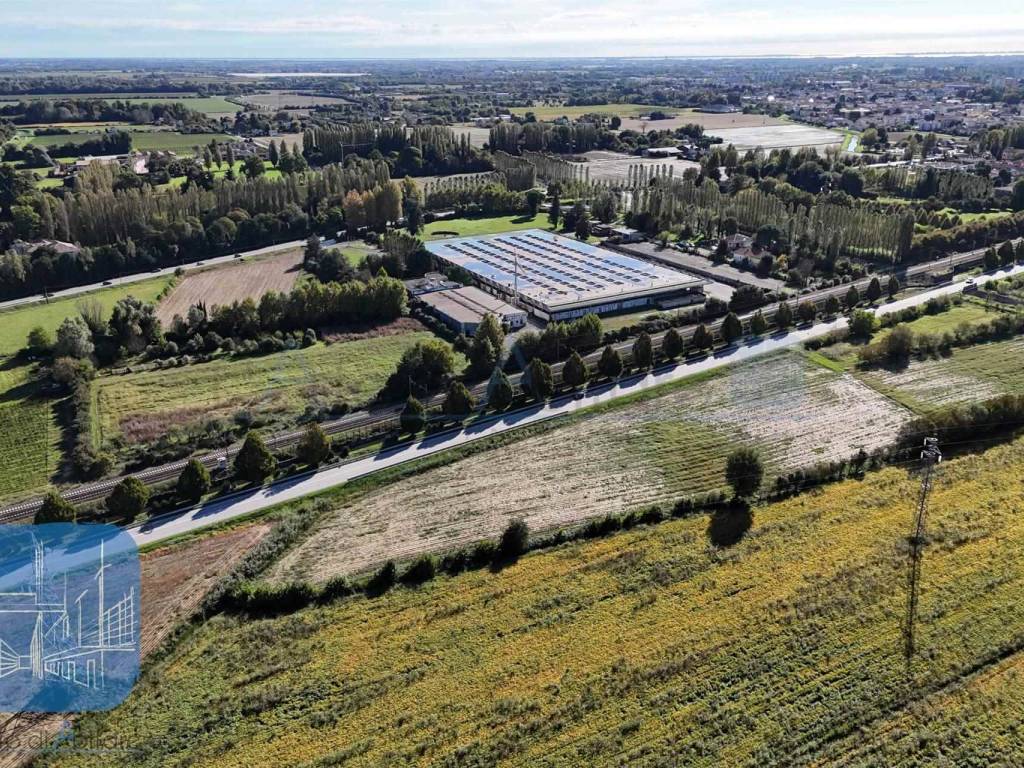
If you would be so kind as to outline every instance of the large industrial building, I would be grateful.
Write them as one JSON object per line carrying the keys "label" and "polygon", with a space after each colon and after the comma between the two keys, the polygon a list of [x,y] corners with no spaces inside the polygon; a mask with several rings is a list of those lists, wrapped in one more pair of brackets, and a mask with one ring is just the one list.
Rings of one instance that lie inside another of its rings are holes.
{"label": "large industrial building", "polygon": [[581,316],[587,313],[604,314],[648,306],[672,307],[702,299],[704,281],[699,278],[573,239],[534,229],[488,236],[459,238],[429,243],[425,246],[439,261],[465,269],[484,287],[514,303],[520,303],[545,320],[560,320]]}

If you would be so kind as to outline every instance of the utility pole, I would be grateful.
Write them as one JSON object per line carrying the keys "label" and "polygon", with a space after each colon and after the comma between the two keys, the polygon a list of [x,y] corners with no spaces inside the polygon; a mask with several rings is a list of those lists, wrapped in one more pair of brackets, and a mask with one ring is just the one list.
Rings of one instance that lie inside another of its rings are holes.
{"label": "utility pole", "polygon": [[905,658],[909,664],[915,652],[915,627],[918,601],[922,551],[924,540],[928,497],[931,487],[934,466],[942,460],[937,438],[929,437],[924,439],[923,448],[920,455],[923,469],[922,482],[914,527],[910,540],[910,558],[908,570],[908,598],[904,632],[905,648]]}

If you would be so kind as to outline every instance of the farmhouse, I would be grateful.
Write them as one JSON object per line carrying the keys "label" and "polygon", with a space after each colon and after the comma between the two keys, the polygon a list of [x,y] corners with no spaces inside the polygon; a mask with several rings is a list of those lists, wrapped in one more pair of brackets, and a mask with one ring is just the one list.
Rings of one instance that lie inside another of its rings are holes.
{"label": "farmhouse", "polygon": [[482,286],[514,303],[521,303],[533,314],[545,320],[562,320],[590,313],[601,314],[654,305],[677,304],[702,300],[704,281],[699,278],[573,239],[536,229],[481,237],[471,237],[428,243],[425,248],[442,263],[460,267],[473,275]]}
{"label": "farmhouse", "polygon": [[485,314],[494,314],[504,326],[515,329],[524,326],[526,322],[525,312],[475,287],[469,286],[452,289],[431,291],[418,296],[419,301],[431,309],[444,322],[458,332],[473,336]]}

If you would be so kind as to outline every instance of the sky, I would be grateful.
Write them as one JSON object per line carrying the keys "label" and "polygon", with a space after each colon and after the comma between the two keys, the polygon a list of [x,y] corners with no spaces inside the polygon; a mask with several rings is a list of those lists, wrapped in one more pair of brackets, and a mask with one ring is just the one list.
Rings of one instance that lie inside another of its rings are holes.
{"label": "sky", "polygon": [[900,53],[1002,53],[1024,51],[1024,1],[993,0],[977,5],[959,0],[831,0],[771,0],[651,0],[635,4],[620,0],[401,0],[295,0],[285,3],[259,0],[52,0],[42,3],[0,0],[0,57],[361,58],[439,58],[482,57],[870,55]]}

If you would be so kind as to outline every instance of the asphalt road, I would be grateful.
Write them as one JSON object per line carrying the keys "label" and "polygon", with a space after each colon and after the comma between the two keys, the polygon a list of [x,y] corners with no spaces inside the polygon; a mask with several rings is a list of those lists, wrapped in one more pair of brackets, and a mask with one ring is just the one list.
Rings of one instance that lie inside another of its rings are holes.
{"label": "asphalt road", "polygon": [[[236,261],[235,255],[227,255],[198,261],[120,277],[101,282],[66,289],[49,293],[45,297],[39,294],[23,298],[0,302],[0,311],[26,305],[40,303],[48,299],[53,300],[76,296],[113,286],[127,285],[157,277],[172,275],[179,267],[183,272]],[[305,246],[305,240],[296,240],[239,253],[243,257],[254,257]]]}
{"label": "asphalt road", "polygon": [[[636,375],[588,390],[581,396],[565,395],[542,405],[537,405],[482,420],[467,427],[433,435],[422,440],[387,449],[372,456],[342,463],[306,475],[286,479],[272,485],[224,498],[195,508],[158,517],[128,530],[139,547],[308,496],[385,469],[527,425],[571,414],[581,409],[707,371],[795,346],[846,326],[846,319],[841,317],[831,321],[759,339],[750,339],[711,355],[661,367],[649,373]],[[962,292],[964,283],[949,284],[880,306],[874,312],[884,314],[920,304],[931,298]],[[1024,265],[993,273],[1000,276],[1024,272]]]}

